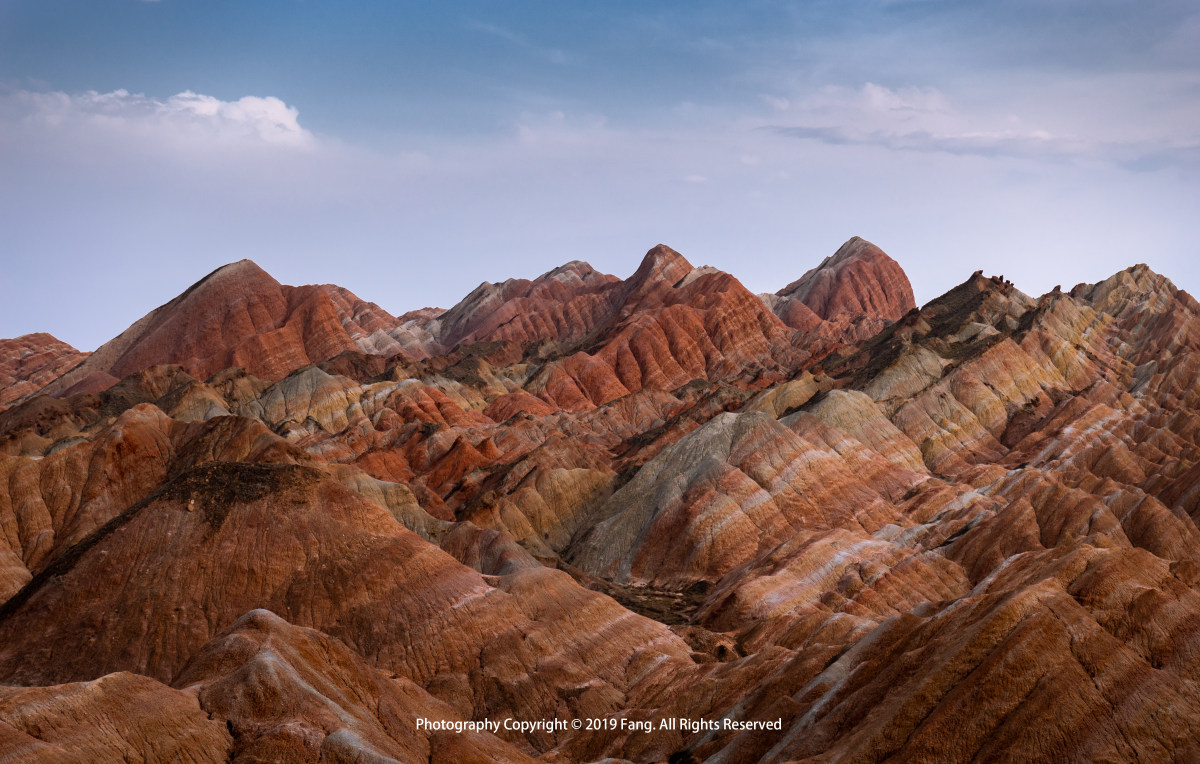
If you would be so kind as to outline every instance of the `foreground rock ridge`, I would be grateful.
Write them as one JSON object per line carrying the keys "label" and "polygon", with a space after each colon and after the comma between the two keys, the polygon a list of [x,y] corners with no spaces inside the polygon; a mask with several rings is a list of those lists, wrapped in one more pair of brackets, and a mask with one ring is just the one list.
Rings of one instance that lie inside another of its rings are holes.
{"label": "foreground rock ridge", "polygon": [[[1036,298],[980,271],[919,309],[902,268],[878,247],[855,236],[829,257],[799,263],[779,292],[754,296],[734,277],[658,244],[625,279],[573,260],[536,278],[481,284],[454,307],[393,315],[335,285],[285,287],[249,260],[221,267],[90,354],[42,333],[0,341],[0,761],[621,762],[749,762],[1200,761],[1200,304],[1144,265]],[[425,720],[448,722],[608,719],[603,728],[430,729]]]}

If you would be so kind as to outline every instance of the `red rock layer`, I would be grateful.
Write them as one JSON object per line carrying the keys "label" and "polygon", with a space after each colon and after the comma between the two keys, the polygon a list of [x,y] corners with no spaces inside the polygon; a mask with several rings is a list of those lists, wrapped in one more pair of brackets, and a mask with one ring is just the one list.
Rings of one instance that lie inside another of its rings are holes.
{"label": "red rock layer", "polygon": [[228,762],[233,742],[224,724],[204,712],[194,694],[174,690],[148,677],[124,672],[103,676],[92,681],[45,687],[0,687],[0,749],[6,762],[54,762],[86,764],[90,762],[122,761]]}
{"label": "red rock layer", "polygon": [[[204,465],[183,473],[56,559],[0,608],[0,676],[10,683],[47,684],[83,680],[114,671],[134,671],[169,683],[210,639],[248,610],[265,607],[295,623],[336,636],[374,665],[422,685],[462,714],[478,716],[556,715],[560,708],[559,688],[584,679],[594,683],[594,693],[577,701],[609,710],[634,679],[627,666],[636,661],[687,660],[689,648],[662,625],[629,613],[607,597],[578,587],[566,574],[543,568],[520,570],[490,582],[406,529],[378,505],[309,467],[226,463]],[[34,626],[48,610],[62,614],[52,637]],[[522,744],[553,742],[553,737],[535,733]]]}
{"label": "red rock layer", "polygon": [[233,757],[239,760],[274,761],[325,761],[388,760],[454,763],[463,761],[532,762],[530,756],[488,733],[417,730],[417,718],[439,721],[461,721],[463,717],[407,679],[387,676],[373,669],[340,641],[314,630],[295,627],[267,610],[254,610],[240,618],[202,648],[173,683],[196,696],[209,717],[226,724],[233,737]]}
{"label": "red rock layer", "polygon": [[514,340],[521,345],[546,339],[569,343],[580,341],[611,313],[618,278],[597,272],[585,263],[574,261],[556,268],[533,281],[511,279],[500,284],[483,283],[453,308],[437,317],[437,338],[446,348],[478,341]]}
{"label": "red rock layer", "polygon": [[900,266],[875,245],[858,237],[853,237],[819,265],[775,294],[788,301],[798,301],[823,320],[843,319],[853,321],[860,319],[896,321],[916,305],[910,283]]}
{"label": "red rock layer", "polygon": [[694,380],[750,382],[761,375],[780,375],[794,360],[788,329],[733,277],[713,269],[697,269],[670,248],[661,245],[648,252],[637,272],[620,286],[620,305],[605,325],[601,323],[592,341],[594,351],[580,351],[544,369],[529,388],[550,403],[569,411],[586,410],[645,388],[671,390]]}
{"label": "red rock layer", "polygon": [[[245,260],[218,269],[175,299],[148,314],[115,339],[103,345],[82,364],[47,387],[46,392],[56,394],[102,390],[127,375],[157,364],[178,364],[195,377],[206,379],[224,368],[239,367],[261,378],[278,379],[307,364],[320,362],[358,348],[343,324],[329,291],[319,287],[283,287],[251,261]],[[334,292],[342,304],[359,304],[348,293]]]}
{"label": "red rock layer", "polygon": [[83,353],[45,333],[37,333],[0,341],[0,411],[13,402],[36,392],[86,359],[89,353]]}

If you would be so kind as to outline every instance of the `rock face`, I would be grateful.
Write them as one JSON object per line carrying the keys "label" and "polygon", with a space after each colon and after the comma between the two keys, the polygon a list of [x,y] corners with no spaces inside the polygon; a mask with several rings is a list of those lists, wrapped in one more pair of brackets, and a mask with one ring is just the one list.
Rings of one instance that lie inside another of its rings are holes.
{"label": "rock face", "polygon": [[0,340],[0,411],[17,400],[36,392],[84,360],[88,354],[79,352],[69,345],[45,333],[35,333],[11,339]]}
{"label": "rock face", "polygon": [[87,682],[41,687],[0,687],[0,745],[5,761],[22,762],[172,761],[191,762],[227,762],[233,742],[224,724],[207,716],[193,694],[174,690],[147,677],[122,672],[103,676]]}
{"label": "rock face", "polygon": [[853,237],[840,247],[836,253],[776,293],[770,303],[774,312],[790,326],[797,329],[811,330],[817,325],[814,318],[846,326],[855,325],[859,339],[865,339],[888,323],[897,320],[916,307],[911,286],[902,268],[875,245],[858,237]]}
{"label": "rock face", "polygon": [[[19,761],[709,761],[1195,761],[1200,752],[1200,303],[1140,264],[1100,282],[1035,298],[980,272],[917,311],[904,272],[875,246],[856,237],[776,295],[753,296],[733,277],[657,245],[624,280],[572,261],[537,278],[483,284],[450,310],[427,308],[396,316],[334,285],[284,287],[247,260],[218,270],[89,355],[41,334],[0,342],[0,548],[0,759]],[[501,727],[457,732],[427,728],[487,720]],[[573,729],[570,719],[606,719],[600,729]],[[513,727],[508,721],[557,720],[559,727]],[[674,719],[714,722],[681,729]]]}
{"label": "rock face", "polygon": [[416,718],[453,722],[463,720],[458,713],[408,680],[382,675],[341,642],[318,631],[295,627],[267,610],[253,610],[237,620],[198,651],[174,683],[196,698],[213,719],[224,720],[233,738],[234,759],[282,761],[398,760],[454,763],[460,761],[529,762],[533,759],[489,733],[418,732]]}
{"label": "rock face", "polygon": [[[105,388],[128,375],[154,365],[176,364],[203,380],[224,369],[237,367],[267,379],[278,379],[296,369],[358,348],[338,313],[339,305],[346,312],[366,305],[345,290],[316,287],[284,287],[248,259],[215,270],[172,301],[156,309],[92,354],[87,360],[46,387],[45,392],[55,395],[73,392],[94,392]],[[376,308],[365,322],[370,328],[389,318]],[[347,323],[362,337],[366,331],[353,322],[353,317],[364,318],[361,310],[347,317]]]}

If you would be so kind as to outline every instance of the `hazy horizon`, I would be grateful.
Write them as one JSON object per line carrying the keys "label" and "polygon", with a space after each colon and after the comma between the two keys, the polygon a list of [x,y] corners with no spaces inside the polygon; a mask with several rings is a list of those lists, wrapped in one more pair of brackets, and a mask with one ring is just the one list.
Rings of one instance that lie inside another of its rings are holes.
{"label": "hazy horizon", "polygon": [[1006,2],[977,7],[933,0],[879,1],[856,4],[757,2],[730,9],[718,3],[506,4],[471,2],[433,8],[409,3],[215,2],[200,8],[173,0],[90,3],[80,0],[15,0],[0,6],[0,237],[6,298],[0,305],[0,337],[44,331],[90,351],[222,264],[249,257],[283,284],[337,283],[394,314],[425,306],[449,307],[481,282],[533,277],[575,258],[625,279],[652,245],[666,243],[694,263],[728,270],[754,292],[776,292],[858,234],[900,262],[922,304],[978,271],[1004,276],[1030,295],[1101,279],[1141,261],[1195,295],[1200,280],[1200,10],[1186,2]]}

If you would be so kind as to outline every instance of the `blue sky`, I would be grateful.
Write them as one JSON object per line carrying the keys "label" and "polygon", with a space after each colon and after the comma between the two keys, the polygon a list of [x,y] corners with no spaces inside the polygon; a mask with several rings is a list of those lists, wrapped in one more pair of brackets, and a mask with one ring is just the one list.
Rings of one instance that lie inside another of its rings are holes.
{"label": "blue sky", "polygon": [[1098,279],[1142,261],[1196,294],[1200,280],[1200,8],[1193,2],[941,2],[934,0],[855,2],[466,2],[462,3],[130,0],[0,0],[0,337],[45,330],[90,350],[222,263],[250,256],[284,283],[336,282],[396,313],[427,305],[450,306],[482,280],[535,276],[573,258],[626,277],[651,245],[668,243],[693,261],[731,271],[754,291],[778,290],[855,234],[872,240],[903,264],[922,303],[979,269],[1006,276],[1030,294]]}

